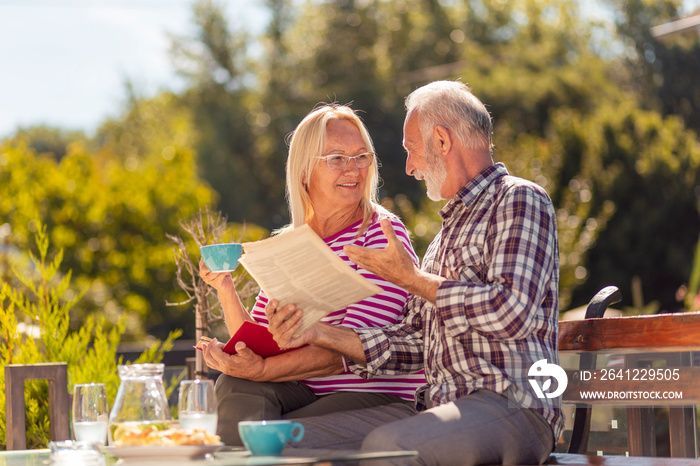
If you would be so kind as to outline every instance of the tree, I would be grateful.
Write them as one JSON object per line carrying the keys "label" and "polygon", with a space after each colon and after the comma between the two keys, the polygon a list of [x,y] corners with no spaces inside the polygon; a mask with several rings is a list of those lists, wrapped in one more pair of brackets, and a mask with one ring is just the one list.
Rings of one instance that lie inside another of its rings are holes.
{"label": "tree", "polygon": [[165,300],[179,301],[175,278],[175,263],[166,234],[178,232],[179,221],[190,217],[202,207],[212,203],[216,194],[197,177],[196,156],[192,149],[195,138],[188,111],[176,107],[172,96],[165,94],[151,100],[136,100],[131,110],[122,121],[109,121],[100,129],[95,143],[99,149],[89,149],[81,143],[70,144],[60,162],[51,155],[34,153],[20,136],[0,145],[0,198],[11,200],[0,204],[0,224],[11,225],[10,245],[25,250],[36,229],[36,218],[46,225],[52,243],[65,251],[65,265],[74,271],[74,287],[68,292],[77,295],[86,289],[84,304],[78,311],[78,322],[97,311],[115,325],[123,316],[129,338],[141,339],[146,333],[163,337],[172,328],[181,328],[194,335],[191,314],[185,309],[166,309]]}
{"label": "tree", "polygon": [[195,147],[199,157],[198,167],[200,175],[219,193],[218,208],[233,221],[267,224],[268,219],[265,186],[258,181],[259,161],[254,142],[254,128],[261,123],[264,116],[250,111],[252,92],[248,83],[252,80],[251,66],[246,51],[249,39],[243,31],[232,32],[221,5],[210,0],[200,0],[194,4],[194,20],[198,29],[196,38],[176,38],[173,43],[172,52],[176,66],[189,83],[189,87],[179,98],[183,106],[192,110],[193,123],[201,136]]}
{"label": "tree", "polygon": [[302,96],[297,88],[304,75],[295,65],[293,57],[294,46],[290,47],[286,37],[295,20],[294,13],[290,0],[268,0],[267,4],[271,14],[271,20],[261,41],[264,53],[256,67],[258,86],[249,108],[256,155],[256,178],[262,186],[262,200],[267,218],[256,219],[260,224],[272,229],[286,225],[290,221],[285,202],[285,167],[287,156],[287,136],[296,126],[303,116],[308,103]]}
{"label": "tree", "polygon": [[663,117],[655,112],[641,110],[631,102],[619,106],[603,108],[576,135],[569,133],[567,139],[582,147],[589,166],[596,167],[595,173],[591,173],[593,211],[600,210],[608,201],[615,204],[615,212],[587,257],[588,280],[576,290],[580,302],[603,286],[613,284],[620,286],[626,304],[631,305],[631,281],[636,275],[640,278],[646,298],[658,302],[661,310],[673,311],[684,306],[676,300],[676,291],[689,280],[700,221],[697,203],[697,188],[700,184],[700,149],[694,132],[687,130],[679,116]]}
{"label": "tree", "polygon": [[627,63],[630,84],[636,91],[643,105],[649,109],[655,109],[666,115],[678,115],[682,117],[689,128],[700,131],[700,89],[697,83],[697,78],[700,74],[700,41],[694,32],[682,37],[676,36],[666,39],[653,37],[651,30],[653,26],[678,19],[683,0],[665,0],[661,1],[641,0],[609,0],[616,15],[616,22],[619,33],[629,52]]}
{"label": "tree", "polygon": [[34,126],[26,128],[21,128],[16,131],[15,136],[26,141],[30,148],[39,154],[45,153],[50,154],[60,160],[66,153],[67,147],[72,143],[80,141],[87,142],[89,138],[81,131],[71,131],[60,128],[44,126]]}

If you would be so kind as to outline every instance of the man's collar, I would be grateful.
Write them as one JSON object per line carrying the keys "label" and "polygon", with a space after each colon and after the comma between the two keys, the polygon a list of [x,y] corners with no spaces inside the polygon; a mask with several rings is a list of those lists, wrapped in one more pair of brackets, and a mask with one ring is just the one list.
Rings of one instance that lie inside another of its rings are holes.
{"label": "man's collar", "polygon": [[483,190],[495,180],[503,176],[508,175],[508,171],[503,163],[499,162],[491,165],[478,174],[458,191],[454,198],[451,199],[439,212],[443,218],[447,218],[456,205],[459,201],[465,205],[469,205]]}

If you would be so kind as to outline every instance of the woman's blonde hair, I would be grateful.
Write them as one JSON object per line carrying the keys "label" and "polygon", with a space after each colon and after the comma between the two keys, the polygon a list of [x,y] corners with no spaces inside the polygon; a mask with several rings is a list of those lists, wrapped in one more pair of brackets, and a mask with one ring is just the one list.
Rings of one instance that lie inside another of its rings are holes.
{"label": "woman's blonde hair", "polygon": [[[326,163],[317,157],[322,156],[327,140],[327,125],[330,120],[347,120],[354,124],[360,132],[368,151],[374,152],[374,147],[368,131],[359,117],[349,106],[337,104],[322,104],[310,112],[299,124],[293,132],[288,135],[289,151],[286,167],[286,196],[292,223],[281,231],[303,225],[313,213],[313,209],[307,189],[311,173],[318,163]],[[360,206],[363,211],[363,222],[359,233],[364,231],[369,225],[375,212],[381,209],[377,201],[377,195],[379,182],[378,163],[375,157],[375,162],[369,167],[363,196],[360,202]]]}

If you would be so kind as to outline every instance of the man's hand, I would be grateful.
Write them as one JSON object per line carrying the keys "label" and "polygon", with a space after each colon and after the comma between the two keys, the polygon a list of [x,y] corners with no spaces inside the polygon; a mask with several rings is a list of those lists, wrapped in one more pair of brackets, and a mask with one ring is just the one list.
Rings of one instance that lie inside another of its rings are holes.
{"label": "man's hand", "polygon": [[245,343],[241,342],[236,342],[236,354],[231,355],[223,351],[224,343],[218,342],[215,337],[212,341],[200,345],[203,352],[204,359],[208,367],[214,369],[231,376],[252,381],[265,381],[264,376],[265,360],[250,349],[246,347]]}
{"label": "man's hand", "polygon": [[350,245],[344,246],[344,251],[354,263],[371,272],[404,288],[408,289],[416,274],[416,269],[411,256],[397,237],[389,219],[382,219],[381,224],[382,230],[389,242],[384,249],[373,249]]}
{"label": "man's hand", "polygon": [[410,255],[396,235],[389,219],[383,219],[381,222],[382,230],[388,241],[387,246],[381,250],[349,245],[344,246],[344,250],[350,259],[359,266],[405,289],[412,294],[420,296],[434,303],[436,302],[438,289],[444,278],[437,275],[427,273],[423,271],[414,264]]}

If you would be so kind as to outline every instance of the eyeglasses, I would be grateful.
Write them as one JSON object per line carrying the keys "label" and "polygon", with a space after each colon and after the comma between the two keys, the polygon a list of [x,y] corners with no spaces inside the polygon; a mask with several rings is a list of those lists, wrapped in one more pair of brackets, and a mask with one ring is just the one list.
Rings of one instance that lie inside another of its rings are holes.
{"label": "eyeglasses", "polygon": [[346,169],[351,160],[354,160],[357,168],[362,169],[369,167],[373,162],[375,154],[372,152],[365,153],[354,156],[349,156],[341,154],[333,153],[317,157],[320,158],[325,159],[329,168],[337,170],[341,170]]}

